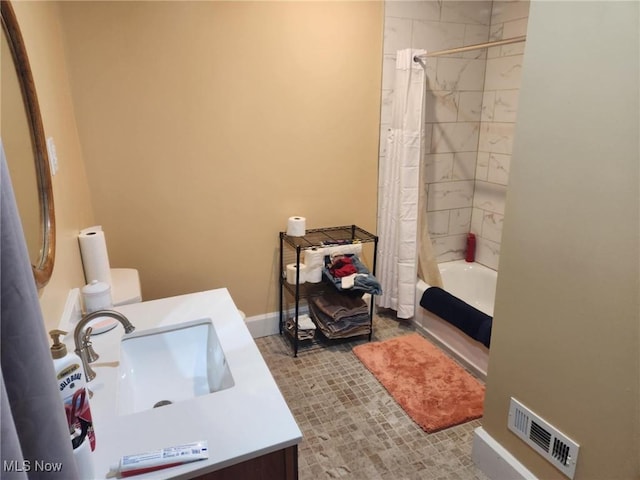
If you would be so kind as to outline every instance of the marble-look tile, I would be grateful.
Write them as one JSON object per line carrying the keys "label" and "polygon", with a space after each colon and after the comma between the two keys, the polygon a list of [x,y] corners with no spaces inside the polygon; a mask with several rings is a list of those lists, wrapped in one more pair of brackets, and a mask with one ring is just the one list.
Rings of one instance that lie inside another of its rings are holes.
{"label": "marble-look tile", "polygon": [[497,271],[499,268],[500,244],[484,238],[478,238],[476,244],[476,254],[475,258],[477,262]]}
{"label": "marble-look tile", "polygon": [[490,47],[486,49],[487,51],[487,58],[495,58],[501,56],[501,49],[500,45],[495,47]]}
{"label": "marble-look tile", "polygon": [[393,17],[385,18],[384,33],[384,43],[383,50],[384,54],[395,55],[397,51],[406,48],[410,45],[411,37],[411,20]]}
{"label": "marble-look tile", "polygon": [[442,154],[429,154],[425,155],[425,177],[427,182],[432,183],[452,180],[454,153],[444,153]]}
{"label": "marble-look tile", "polygon": [[491,17],[491,24],[503,23],[518,19],[520,19],[528,17],[529,11],[529,0],[517,0],[515,1],[498,1],[494,2]]}
{"label": "marble-look tile", "polygon": [[457,121],[462,122],[476,122],[481,121],[483,101],[483,93],[478,91],[469,92],[467,91],[459,92],[459,101]]}
{"label": "marble-look tile", "polygon": [[477,155],[476,164],[476,173],[475,178],[478,180],[482,180],[487,181],[488,179],[489,162],[490,156],[489,152],[485,152],[479,151]]}
{"label": "marble-look tile", "polygon": [[492,153],[489,156],[489,165],[487,181],[503,185],[508,185],[510,167],[511,155]]}
{"label": "marble-look tile", "polygon": [[473,207],[479,208],[486,211],[502,214],[504,214],[506,195],[506,187],[504,186],[492,183],[480,181],[476,181],[473,202]]}
{"label": "marble-look tile", "polygon": [[500,90],[515,89],[519,88],[521,83],[522,59],[522,55],[515,55],[513,56],[508,56],[488,59],[486,63],[486,76],[484,86],[484,90]]}
{"label": "marble-look tile", "polygon": [[478,145],[478,151],[490,152],[508,154],[512,152],[515,123],[481,123]]}
{"label": "marble-look tile", "polygon": [[476,234],[478,236],[480,236],[482,229],[482,225],[484,217],[484,210],[474,207],[472,210],[470,230],[469,231]]}
{"label": "marble-look tile", "polygon": [[385,6],[385,17],[393,17],[414,19],[423,20],[439,20],[440,16],[441,4],[440,0],[424,0],[416,1],[394,0],[387,0],[384,2]]}
{"label": "marble-look tile", "polygon": [[393,90],[395,82],[395,77],[396,57],[395,53],[393,54],[387,54],[383,56],[382,71],[382,90]]}
{"label": "marble-look tile", "polygon": [[[473,25],[467,24],[465,25],[464,42],[463,46],[479,44],[487,42],[489,37],[490,27],[487,25]],[[458,45],[461,46],[462,44]]]}
{"label": "marble-look tile", "polygon": [[503,220],[504,216],[500,214],[492,212],[485,212],[483,216],[483,220],[481,234],[482,238],[493,241],[493,242],[500,243],[502,235],[502,230]]}
{"label": "marble-look tile", "polygon": [[479,50],[474,50],[460,53],[456,55],[462,58],[467,59],[473,59],[486,60],[487,56],[487,50],[485,49],[477,49]]}
{"label": "marble-look tile", "polygon": [[453,181],[449,182],[438,183],[430,185],[428,193],[428,210],[438,210],[471,207],[473,203],[474,191],[474,181]]}
{"label": "marble-look tile", "polygon": [[445,236],[449,234],[449,224],[450,210],[444,210],[440,211],[429,212],[427,215],[427,220],[428,230],[431,237],[434,238],[442,236]]}
{"label": "marble-look tile", "polygon": [[526,35],[527,31],[528,22],[528,18],[526,17],[511,21],[509,21],[504,23],[503,32],[504,38],[511,38],[519,36]]}
{"label": "marble-look tile", "polygon": [[501,51],[500,56],[512,56],[523,55],[525,50],[526,42],[520,42],[501,46]]}
{"label": "marble-look tile", "polygon": [[454,122],[458,119],[459,99],[460,93],[453,91],[426,91],[425,108],[424,117],[427,123],[450,122]]}
{"label": "marble-look tile", "polygon": [[[489,41],[494,41],[501,40],[505,37],[503,36],[504,28],[504,24],[502,23],[492,23],[490,27],[489,37]],[[497,55],[492,55],[492,57],[499,56]],[[496,47],[491,47],[494,48]]]}
{"label": "marble-look tile", "polygon": [[482,122],[488,122],[493,121],[494,117],[496,91],[484,91],[483,94],[482,106],[481,119]]}
{"label": "marble-look tile", "polygon": [[452,179],[455,180],[472,180],[475,178],[476,160],[477,155],[476,152],[461,152],[454,154],[453,158]]}
{"label": "marble-look tile", "polygon": [[475,151],[477,150],[478,142],[480,131],[480,123],[467,122],[465,123],[444,123],[433,124],[433,128],[431,146],[430,152],[437,153]]}
{"label": "marble-look tile", "polygon": [[431,149],[432,140],[433,132],[433,124],[426,124],[424,127],[424,134],[422,150],[424,154],[426,154],[430,153]]}
{"label": "marble-look tile", "polygon": [[465,24],[443,23],[436,21],[413,21],[412,44],[415,48],[423,48],[430,52],[454,48],[463,45],[465,36]]}
{"label": "marble-look tile", "polygon": [[485,68],[485,60],[479,59],[449,58],[439,57],[437,63],[437,67],[434,90],[479,91],[483,91]]}
{"label": "marble-look tile", "polygon": [[491,20],[492,2],[479,0],[475,1],[450,1],[445,0],[442,4],[441,21],[446,22],[463,23],[472,24],[489,25]]}
{"label": "marble-look tile", "polygon": [[472,212],[472,208],[465,208],[461,209],[454,209],[450,211],[449,228],[449,235],[455,235],[463,234],[466,235],[470,231],[471,223]]}
{"label": "marble-look tile", "polygon": [[498,122],[515,122],[516,118],[519,95],[519,90],[500,90],[495,93],[494,110],[493,121]]}
{"label": "marble-look tile", "polygon": [[462,235],[450,235],[438,238],[433,240],[434,253],[438,262],[438,263],[456,260],[464,258],[466,247],[466,234]]}

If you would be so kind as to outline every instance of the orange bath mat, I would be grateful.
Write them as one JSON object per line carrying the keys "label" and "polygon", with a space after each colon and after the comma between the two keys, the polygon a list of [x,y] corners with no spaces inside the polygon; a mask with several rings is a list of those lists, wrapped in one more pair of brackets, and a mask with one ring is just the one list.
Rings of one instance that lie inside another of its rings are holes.
{"label": "orange bath mat", "polygon": [[475,419],[482,417],[485,388],[481,383],[422,336],[416,333],[378,342],[372,342],[354,347],[353,352],[366,367],[386,389],[411,418],[426,432],[431,433]]}

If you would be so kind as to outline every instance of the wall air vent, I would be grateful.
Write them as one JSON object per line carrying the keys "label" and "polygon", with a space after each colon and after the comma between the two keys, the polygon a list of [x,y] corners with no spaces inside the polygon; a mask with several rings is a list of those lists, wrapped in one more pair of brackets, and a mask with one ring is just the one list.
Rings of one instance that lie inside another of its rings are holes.
{"label": "wall air vent", "polygon": [[568,477],[573,479],[579,450],[579,445],[567,437],[512,397],[510,404],[508,423],[508,428]]}

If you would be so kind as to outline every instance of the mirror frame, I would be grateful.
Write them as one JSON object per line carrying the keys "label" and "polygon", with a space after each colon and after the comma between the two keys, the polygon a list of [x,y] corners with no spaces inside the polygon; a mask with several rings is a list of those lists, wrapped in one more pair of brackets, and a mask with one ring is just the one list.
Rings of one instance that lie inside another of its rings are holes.
{"label": "mirror frame", "polygon": [[38,187],[40,218],[40,237],[41,243],[40,254],[36,263],[32,266],[35,282],[38,289],[43,288],[51,278],[55,257],[55,243],[56,239],[55,218],[52,183],[49,159],[43,125],[34,82],[23,38],[11,3],[7,0],[1,0],[0,5],[0,13],[2,26],[6,34],[20,83],[27,116],[29,120]]}

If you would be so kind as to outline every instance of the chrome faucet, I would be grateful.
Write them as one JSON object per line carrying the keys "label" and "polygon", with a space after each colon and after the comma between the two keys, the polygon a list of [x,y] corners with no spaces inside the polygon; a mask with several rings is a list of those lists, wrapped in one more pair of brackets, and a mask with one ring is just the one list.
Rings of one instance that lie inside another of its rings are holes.
{"label": "chrome faucet", "polygon": [[75,353],[81,357],[87,383],[96,377],[95,371],[91,368],[90,364],[99,358],[98,354],[93,350],[92,344],[90,339],[92,328],[90,327],[83,332],[85,326],[92,320],[99,317],[110,317],[120,322],[124,328],[126,334],[133,332],[136,327],[122,314],[113,310],[99,310],[87,314],[82,317],[75,328],[74,333]]}

